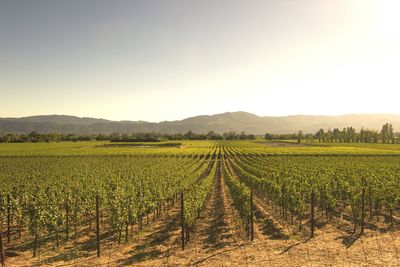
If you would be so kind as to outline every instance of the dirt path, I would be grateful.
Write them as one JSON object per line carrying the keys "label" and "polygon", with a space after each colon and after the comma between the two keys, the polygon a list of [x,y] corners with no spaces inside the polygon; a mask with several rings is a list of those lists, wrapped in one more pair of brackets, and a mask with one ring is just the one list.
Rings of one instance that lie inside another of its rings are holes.
{"label": "dirt path", "polygon": [[137,266],[159,266],[164,264],[166,260],[168,260],[171,254],[179,245],[180,230],[179,223],[179,215],[180,209],[178,204],[157,222],[145,231],[144,235],[140,236],[136,245],[121,255],[116,257],[117,261],[116,262],[118,266],[134,265]]}
{"label": "dirt path", "polygon": [[192,235],[192,239],[184,251],[176,251],[174,255],[170,257],[167,265],[171,266],[178,265],[209,266],[213,266],[238,265],[243,263],[243,256],[245,253],[242,248],[243,246],[243,233],[241,225],[233,218],[238,218],[233,207],[232,201],[229,196],[225,185],[224,178],[222,175],[220,162],[218,165],[213,187],[211,194],[206,203],[205,208],[201,213],[199,218],[196,223],[195,231]]}

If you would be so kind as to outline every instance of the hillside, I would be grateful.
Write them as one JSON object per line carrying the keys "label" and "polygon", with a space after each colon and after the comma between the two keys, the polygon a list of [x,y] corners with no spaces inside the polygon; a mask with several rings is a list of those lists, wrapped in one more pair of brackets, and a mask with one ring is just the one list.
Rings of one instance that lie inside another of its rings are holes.
{"label": "hillside", "polygon": [[274,133],[293,133],[301,130],[306,133],[311,132],[315,132],[321,128],[341,128],[349,126],[353,126],[357,129],[364,128],[379,130],[384,123],[388,122],[393,124],[395,131],[400,130],[400,115],[386,114],[362,114],[331,116],[303,115],[298,115],[278,117],[263,117],[245,112],[228,112],[223,114],[197,116],[178,121],[166,121],[158,123],[154,123],[142,121],[111,121],[102,119],[88,118],[84,118],[62,115],[47,115],[16,118],[0,118],[0,131],[4,132],[27,133],[34,131],[44,133],[56,132],[61,133],[94,134],[110,134],[114,132],[122,133],[143,132],[182,133],[186,132],[190,130],[197,133],[205,133],[211,130],[220,133],[232,131],[240,132],[242,131],[253,134],[263,134],[267,132]]}

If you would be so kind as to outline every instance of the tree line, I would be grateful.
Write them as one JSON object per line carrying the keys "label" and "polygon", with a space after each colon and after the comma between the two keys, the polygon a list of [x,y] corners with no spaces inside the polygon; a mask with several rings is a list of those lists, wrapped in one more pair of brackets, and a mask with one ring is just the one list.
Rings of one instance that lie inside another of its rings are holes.
{"label": "tree line", "polygon": [[199,134],[195,133],[190,130],[184,134],[180,133],[173,134],[152,132],[148,133],[138,133],[126,134],[114,133],[109,135],[101,134],[84,135],[76,134],[45,133],[32,132],[28,134],[8,133],[4,133],[0,132],[0,143],[26,143],[49,142],[53,142],[70,141],[74,142],[83,141],[95,141],[93,140],[101,141],[122,142],[156,142],[170,140],[255,140],[257,136],[243,132],[239,133],[233,131],[221,134],[211,131],[205,134]]}
{"label": "tree line", "polygon": [[270,140],[298,140],[299,143],[303,141],[309,142],[334,143],[375,143],[396,144],[400,144],[400,133],[395,133],[392,125],[393,124],[387,123],[382,126],[380,131],[362,128],[357,132],[354,127],[346,127],[341,130],[339,128],[329,129],[326,131],[322,128],[314,134],[309,133],[305,135],[301,130],[297,133],[289,134],[275,134],[265,133],[265,139]]}

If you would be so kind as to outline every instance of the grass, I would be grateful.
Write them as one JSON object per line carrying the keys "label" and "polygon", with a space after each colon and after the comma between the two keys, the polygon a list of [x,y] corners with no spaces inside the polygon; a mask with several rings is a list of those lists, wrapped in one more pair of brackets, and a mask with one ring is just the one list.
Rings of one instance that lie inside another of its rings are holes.
{"label": "grass", "polygon": [[[116,155],[176,155],[203,154],[207,152],[209,147],[213,145],[213,141],[172,141],[152,143],[113,143],[106,141],[89,141],[87,142],[70,142],[48,143],[0,143],[0,156],[75,156]],[[400,145],[392,144],[372,144],[350,143],[312,143],[314,144],[303,143],[298,147],[293,140],[278,141],[282,144],[288,143],[288,146],[273,146],[275,142],[271,142],[264,140],[258,140],[254,141],[223,141],[233,147],[237,148],[239,152],[244,153],[274,155],[361,155],[400,155]]]}

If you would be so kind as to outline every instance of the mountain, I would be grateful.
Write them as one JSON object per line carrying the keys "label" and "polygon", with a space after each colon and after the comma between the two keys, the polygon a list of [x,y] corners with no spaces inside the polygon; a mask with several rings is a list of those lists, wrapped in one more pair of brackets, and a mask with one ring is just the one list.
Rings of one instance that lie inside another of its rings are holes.
{"label": "mountain", "polygon": [[[41,115],[37,116],[34,116],[19,118],[20,121],[34,123],[52,123],[64,125],[72,124],[81,125],[87,125],[97,123],[106,123],[111,122],[111,121],[103,119],[99,119],[84,117],[81,118],[79,117],[63,115]],[[10,120],[14,120],[16,119],[10,118],[8,119]]]}
{"label": "mountain", "polygon": [[350,126],[354,127],[358,130],[362,127],[370,129],[380,130],[383,124],[388,122],[392,123],[395,131],[400,131],[400,115],[386,114],[357,114],[334,116],[300,115],[277,117],[272,117],[268,116],[264,117],[245,112],[228,112],[223,114],[197,116],[178,121],[167,121],[155,123],[143,121],[113,121],[101,119],[89,118],[82,118],[73,116],[59,115],[46,115],[17,118],[0,118],[0,132],[27,133],[34,131],[44,133],[109,134],[116,132],[121,133],[146,132],[179,133],[184,133],[190,130],[197,133],[205,133],[211,130],[220,133],[232,131],[240,132],[243,131],[250,134],[281,133],[294,133],[301,130],[305,133],[313,133],[321,128],[325,129],[342,128]]}

